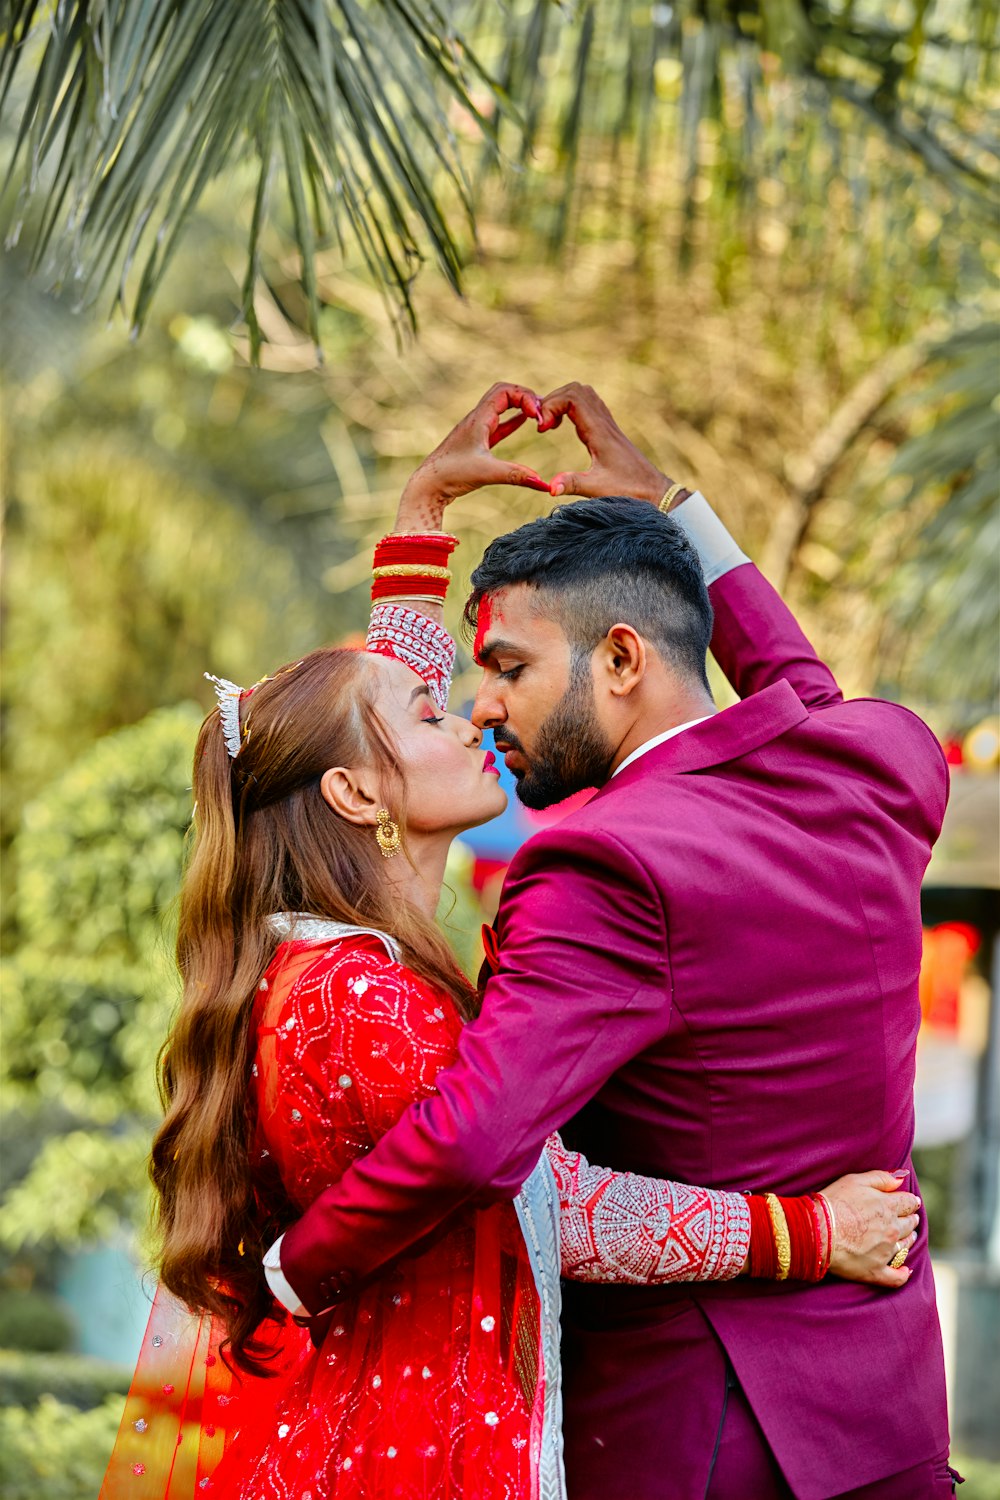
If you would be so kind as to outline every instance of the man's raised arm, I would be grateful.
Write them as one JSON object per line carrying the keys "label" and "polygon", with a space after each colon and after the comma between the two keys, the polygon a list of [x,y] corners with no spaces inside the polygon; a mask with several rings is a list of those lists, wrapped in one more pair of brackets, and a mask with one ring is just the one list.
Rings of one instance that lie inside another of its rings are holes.
{"label": "man's raised arm", "polygon": [[821,661],[782,598],[741,550],[700,492],[692,493],[669,512],[696,547],[704,571],[715,618],[710,650],[741,699],[757,693],[783,678],[789,682],[806,708],[815,709],[843,701],[842,694],[829,668]]}

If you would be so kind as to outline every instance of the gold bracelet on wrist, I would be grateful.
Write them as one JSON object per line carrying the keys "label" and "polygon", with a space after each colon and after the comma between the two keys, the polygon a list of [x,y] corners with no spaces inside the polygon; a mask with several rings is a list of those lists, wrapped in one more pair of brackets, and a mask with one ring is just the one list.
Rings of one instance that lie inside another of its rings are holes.
{"label": "gold bracelet on wrist", "polygon": [[399,578],[416,577],[442,580],[450,583],[452,575],[448,568],[440,566],[435,566],[419,563],[400,563],[377,567],[373,568],[373,577],[376,581],[388,578]]}
{"label": "gold bracelet on wrist", "polygon": [[662,513],[667,513],[679,493],[687,487],[680,483],[673,483],[667,490],[659,504],[658,508]]}
{"label": "gold bracelet on wrist", "polygon": [[443,607],[445,602],[442,597],[416,593],[406,593],[389,596],[382,596],[375,602],[376,604],[399,603],[403,604],[418,603]]}
{"label": "gold bracelet on wrist", "polygon": [[775,1247],[778,1265],[778,1273],[777,1280],[782,1281],[788,1278],[791,1262],[791,1243],[787,1220],[779,1198],[774,1193],[767,1193],[765,1198],[774,1233]]}

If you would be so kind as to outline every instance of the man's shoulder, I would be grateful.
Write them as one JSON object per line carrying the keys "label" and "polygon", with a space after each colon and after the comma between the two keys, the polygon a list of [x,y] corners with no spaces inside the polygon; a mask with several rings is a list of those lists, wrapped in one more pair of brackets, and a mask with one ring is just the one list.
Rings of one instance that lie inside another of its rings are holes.
{"label": "man's shoulder", "polygon": [[611,799],[602,790],[585,805],[576,809],[557,822],[534,833],[516,852],[508,868],[505,889],[523,877],[538,879],[550,874],[564,881],[576,877],[585,882],[594,878],[601,878],[602,874],[624,876],[641,881],[646,878],[640,851],[626,821],[617,815]]}
{"label": "man's shoulder", "polygon": [[835,763],[839,760],[846,775],[856,775],[859,769],[877,781],[897,783],[919,800],[940,801],[942,814],[948,791],[949,773],[946,757],[940,742],[930,726],[913,710],[891,700],[871,697],[847,699],[840,703],[811,711],[808,723],[810,729],[827,743],[828,752]]}
{"label": "man's shoulder", "polygon": [[670,827],[672,840],[681,836],[685,825],[703,824],[705,788],[693,786],[694,778],[668,774],[652,766],[625,786],[612,779],[584,805],[576,808],[557,822],[533,834],[517,851],[508,869],[508,879],[527,871],[547,867],[582,871],[592,867],[645,866],[644,850],[651,830]]}

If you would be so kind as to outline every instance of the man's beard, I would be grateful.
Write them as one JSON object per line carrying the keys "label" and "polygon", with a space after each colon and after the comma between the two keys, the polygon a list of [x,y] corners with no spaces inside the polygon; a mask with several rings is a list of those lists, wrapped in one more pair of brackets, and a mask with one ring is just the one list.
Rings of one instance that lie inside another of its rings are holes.
{"label": "man's beard", "polygon": [[578,791],[601,785],[607,778],[613,751],[597,720],[589,655],[573,660],[570,682],[562,698],[540,727],[535,747],[530,756],[508,731],[501,731],[501,736],[528,761],[528,769],[517,776],[517,797],[528,808],[542,809],[562,801]]}

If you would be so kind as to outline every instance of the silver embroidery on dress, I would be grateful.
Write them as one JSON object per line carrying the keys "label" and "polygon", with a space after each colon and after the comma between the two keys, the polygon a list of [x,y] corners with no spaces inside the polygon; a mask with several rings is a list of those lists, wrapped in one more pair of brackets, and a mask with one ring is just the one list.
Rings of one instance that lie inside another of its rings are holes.
{"label": "silver embroidery on dress", "polygon": [[560,1277],[560,1206],[558,1192],[548,1155],[544,1153],[515,1200],[515,1206],[526,1244],[541,1307],[541,1355],[544,1389],[541,1442],[538,1458],[538,1500],[567,1500],[563,1456],[560,1339],[561,1286]]}
{"label": "silver embroidery on dress", "polygon": [[390,958],[397,963],[402,963],[401,947],[396,939],[378,929],[350,925],[309,913],[281,912],[272,914],[268,918],[268,922],[273,931],[283,939],[299,941],[338,941],[352,937],[369,936],[379,939],[384,945]]}

